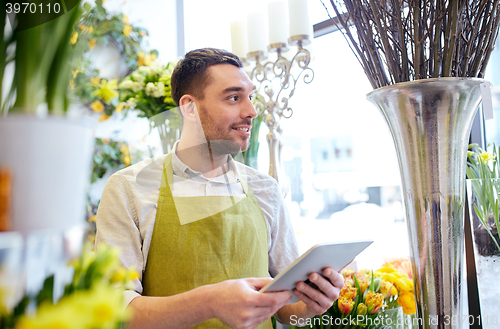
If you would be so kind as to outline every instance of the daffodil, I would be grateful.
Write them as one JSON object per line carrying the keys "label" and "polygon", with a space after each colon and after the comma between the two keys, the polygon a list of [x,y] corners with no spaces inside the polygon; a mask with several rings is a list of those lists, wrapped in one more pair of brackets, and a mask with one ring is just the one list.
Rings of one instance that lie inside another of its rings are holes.
{"label": "daffodil", "polygon": [[104,106],[101,101],[94,101],[91,105],[91,107],[93,111],[98,113],[103,111],[104,110]]}
{"label": "daffodil", "polygon": [[480,160],[484,163],[486,164],[490,161],[495,159],[495,156],[491,153],[485,151],[481,151],[481,153],[479,155]]}
{"label": "daffodil", "polygon": [[78,39],[78,32],[75,31],[75,33],[74,31],[70,39],[70,44],[74,44],[72,45],[76,44],[76,43]]}
{"label": "daffodil", "polygon": [[125,37],[128,37],[132,31],[132,29],[133,29],[131,25],[127,24],[126,23],[123,29],[123,33]]}
{"label": "daffodil", "polygon": [[97,90],[91,95],[95,96],[100,97],[107,103],[110,103],[112,99],[116,98],[118,95],[117,89],[118,87],[117,85],[118,79],[114,79],[109,81],[109,83],[106,79],[102,79],[100,84],[97,85]]}

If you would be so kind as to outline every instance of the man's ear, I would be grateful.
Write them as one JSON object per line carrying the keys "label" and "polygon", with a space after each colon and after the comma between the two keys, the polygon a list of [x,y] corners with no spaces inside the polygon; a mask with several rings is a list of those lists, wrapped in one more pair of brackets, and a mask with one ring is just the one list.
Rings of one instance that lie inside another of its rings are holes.
{"label": "man's ear", "polygon": [[194,121],[198,120],[198,115],[196,107],[196,98],[191,95],[187,94],[183,95],[179,101],[179,105],[181,113],[182,113],[183,117],[189,121]]}

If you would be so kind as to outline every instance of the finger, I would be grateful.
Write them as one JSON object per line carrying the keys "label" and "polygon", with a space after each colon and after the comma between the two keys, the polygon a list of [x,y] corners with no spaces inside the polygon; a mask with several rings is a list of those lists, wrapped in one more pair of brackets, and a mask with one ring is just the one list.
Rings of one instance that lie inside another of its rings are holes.
{"label": "finger", "polygon": [[[311,287],[303,282],[299,282],[296,287],[297,290],[303,294],[307,295],[310,299],[314,301],[322,307],[327,307],[332,306],[329,304],[333,303],[333,299],[331,302],[330,299],[324,293],[318,290]],[[323,277],[321,279],[326,281]]]}
{"label": "finger", "polygon": [[323,278],[323,277],[316,273],[314,273],[309,276],[309,280],[317,286],[321,293],[322,293],[329,298],[332,302],[338,298],[338,294],[339,292],[337,290],[327,278]]}
{"label": "finger", "polygon": [[273,279],[271,278],[246,278],[248,279],[244,279],[257,290],[259,290],[266,285],[271,281],[273,281]]}
{"label": "finger", "polygon": [[301,292],[296,289],[294,289],[294,293],[297,298],[298,298],[308,306],[316,315],[323,314],[326,309],[320,305],[314,300],[312,299],[307,295]]}
{"label": "finger", "polygon": [[257,306],[273,306],[279,304],[286,304],[292,298],[291,293],[290,291],[286,290],[287,291],[275,292],[264,292],[259,294],[256,299]]}
{"label": "finger", "polygon": [[333,286],[340,288],[342,288],[344,285],[344,279],[343,275],[336,271],[331,268],[327,268],[323,271],[323,275],[327,277],[329,279]]}

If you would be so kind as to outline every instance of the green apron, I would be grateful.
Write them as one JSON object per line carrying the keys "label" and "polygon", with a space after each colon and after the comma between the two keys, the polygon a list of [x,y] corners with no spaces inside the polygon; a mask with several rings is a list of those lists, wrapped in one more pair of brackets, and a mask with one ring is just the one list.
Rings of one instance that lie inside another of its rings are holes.
{"label": "green apron", "polygon": [[[170,296],[182,293],[204,285],[214,284],[225,280],[252,277],[268,278],[268,247],[266,222],[256,199],[248,188],[247,184],[240,177],[240,182],[247,197],[216,214],[187,224],[181,224],[176,207],[189,207],[196,209],[219,202],[226,203],[234,198],[228,196],[172,197],[171,189],[172,183],[172,153],[168,153],[164,163],[160,193],[152,238],[143,279],[143,296]],[[229,328],[216,318],[204,322],[194,328]],[[270,319],[262,323],[258,328],[273,328]]]}

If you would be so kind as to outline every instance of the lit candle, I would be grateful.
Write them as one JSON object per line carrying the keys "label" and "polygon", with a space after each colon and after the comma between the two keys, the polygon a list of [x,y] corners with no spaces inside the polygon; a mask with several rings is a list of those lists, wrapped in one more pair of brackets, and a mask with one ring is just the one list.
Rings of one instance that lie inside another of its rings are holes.
{"label": "lit candle", "polygon": [[247,17],[248,29],[248,47],[250,52],[259,51],[267,52],[268,43],[268,28],[267,13],[263,10],[249,13]]}
{"label": "lit candle", "polygon": [[231,22],[231,34],[232,48],[232,52],[242,59],[247,57],[248,51],[247,36],[247,22],[243,20],[238,21]]}
{"label": "lit candle", "polygon": [[288,12],[285,0],[281,0],[279,1],[275,1],[268,4],[269,33],[269,44],[278,43],[282,43],[286,44],[289,36],[288,25]]}
{"label": "lit candle", "polygon": [[308,35],[311,39],[311,27],[309,19],[309,15],[308,11],[307,0],[288,0],[289,14],[289,22],[290,20],[289,28],[290,36],[303,35]]}

